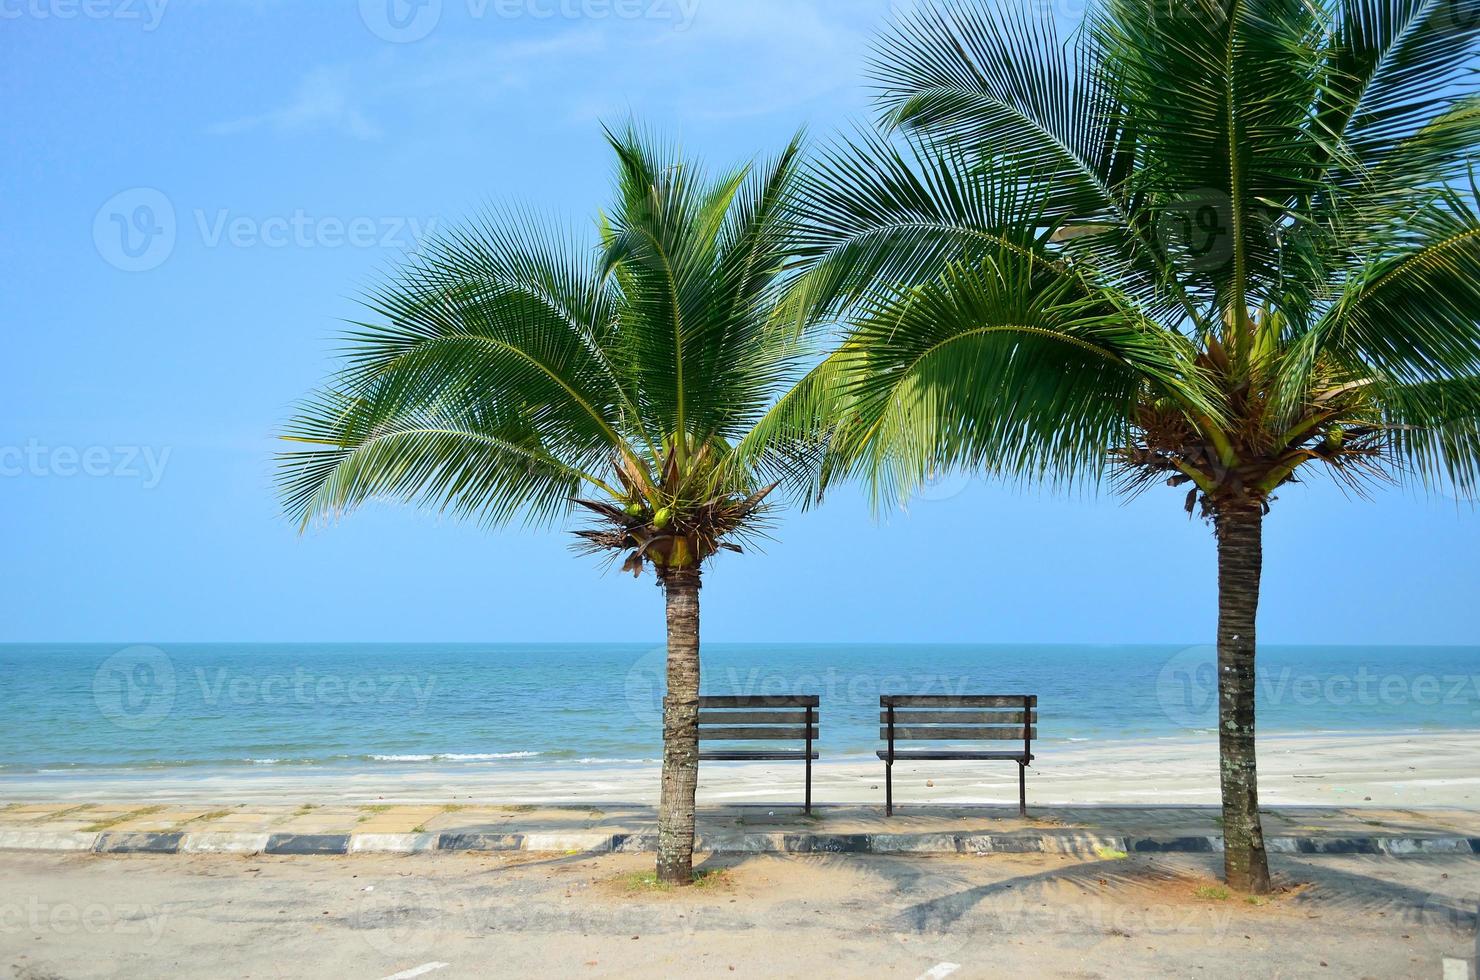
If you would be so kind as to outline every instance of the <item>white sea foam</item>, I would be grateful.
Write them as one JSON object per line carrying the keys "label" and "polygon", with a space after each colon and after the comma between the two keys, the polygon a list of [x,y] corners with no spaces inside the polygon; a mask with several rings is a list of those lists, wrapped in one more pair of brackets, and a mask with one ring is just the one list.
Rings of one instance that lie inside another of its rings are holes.
{"label": "white sea foam", "polygon": [[625,764],[638,764],[655,762],[660,760],[653,759],[633,758],[624,759],[606,758],[596,758],[588,757],[575,760],[575,764],[582,765]]}
{"label": "white sea foam", "polygon": [[369,758],[375,761],[388,762],[422,762],[445,761],[458,762],[489,761],[535,757],[542,753],[535,751],[517,751],[519,752],[460,754],[451,753],[441,754],[425,754],[373,755]]}

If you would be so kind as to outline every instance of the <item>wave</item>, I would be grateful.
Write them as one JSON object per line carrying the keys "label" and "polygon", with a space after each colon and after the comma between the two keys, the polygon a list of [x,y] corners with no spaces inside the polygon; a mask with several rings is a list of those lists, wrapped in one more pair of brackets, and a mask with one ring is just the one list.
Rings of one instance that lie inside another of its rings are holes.
{"label": "wave", "polygon": [[518,752],[461,754],[455,753],[421,754],[396,754],[388,755],[376,754],[365,757],[372,761],[385,762],[464,762],[491,761],[530,758],[542,755],[539,751],[516,751]]}

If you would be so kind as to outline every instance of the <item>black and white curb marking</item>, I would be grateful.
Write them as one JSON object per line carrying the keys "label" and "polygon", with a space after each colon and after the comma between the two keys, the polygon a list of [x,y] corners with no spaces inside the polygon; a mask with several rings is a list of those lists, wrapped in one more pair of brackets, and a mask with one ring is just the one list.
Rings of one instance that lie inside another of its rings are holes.
{"label": "black and white curb marking", "polygon": [[[201,853],[330,856],[365,853],[508,852],[575,854],[655,852],[655,834],[512,833],[470,832],[383,834],[189,833],[0,831],[0,851],[88,851],[111,854],[152,854]],[[1138,837],[1085,834],[967,833],[903,834],[723,833],[699,836],[695,850],[707,853],[752,853],[932,855],[1051,854],[1104,858],[1121,851],[1130,854],[1182,854],[1222,852],[1221,836]],[[1316,855],[1480,855],[1480,837],[1267,837],[1266,848],[1273,853]]]}

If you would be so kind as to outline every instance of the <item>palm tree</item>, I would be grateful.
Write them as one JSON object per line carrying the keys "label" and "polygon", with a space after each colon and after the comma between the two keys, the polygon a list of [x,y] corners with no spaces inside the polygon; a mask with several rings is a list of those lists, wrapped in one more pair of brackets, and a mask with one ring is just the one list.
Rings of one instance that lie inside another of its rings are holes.
{"label": "palm tree", "polygon": [[1480,225],[1465,159],[1480,134],[1475,58],[1480,0],[1103,0],[1064,43],[1051,18],[957,3],[904,16],[880,40],[872,70],[887,131],[841,139],[803,179],[800,248],[807,262],[791,301],[798,311],[844,316],[846,337],[767,423],[791,430],[832,422],[821,486],[852,475],[868,480],[879,501],[904,497],[940,468],[961,467],[1059,483],[1113,477],[1132,492],[1160,483],[1186,488],[1185,506],[1213,523],[1218,547],[1219,736],[1227,882],[1251,893],[1270,888],[1256,787],[1254,677],[1263,521],[1279,489],[1320,470],[1359,491],[1380,479],[1410,477],[1472,489],[1480,470]]}
{"label": "palm tree", "polygon": [[541,525],[557,521],[579,506],[594,522],[578,531],[580,551],[613,553],[634,576],[650,564],[666,596],[667,662],[658,864],[659,879],[681,885],[692,881],[699,675],[699,596],[702,564],[763,527],[768,497],[791,467],[805,464],[778,446],[757,446],[750,429],[805,369],[793,338],[770,325],[781,267],[790,243],[783,220],[800,150],[795,140],[771,165],[739,168],[716,179],[641,136],[607,134],[618,158],[615,208],[602,222],[599,249],[557,239],[524,217],[502,224],[486,219],[433,241],[366,301],[371,317],[350,333],[344,367],[323,392],[306,403],[286,437],[313,447],[281,456],[280,490],[287,510],[305,526],[379,497],[413,501],[498,526],[520,516]]}

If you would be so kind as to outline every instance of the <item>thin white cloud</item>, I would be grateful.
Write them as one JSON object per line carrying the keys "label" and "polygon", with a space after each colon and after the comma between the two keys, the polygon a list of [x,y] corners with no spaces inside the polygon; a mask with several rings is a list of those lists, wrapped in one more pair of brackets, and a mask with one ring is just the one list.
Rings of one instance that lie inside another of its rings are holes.
{"label": "thin white cloud", "polygon": [[377,139],[382,132],[351,99],[353,88],[349,72],[321,67],[305,76],[291,101],[281,107],[264,112],[219,122],[208,127],[208,132],[218,135],[230,135],[266,128],[285,134],[332,132],[362,140]]}
{"label": "thin white cloud", "polygon": [[267,128],[282,134],[335,133],[357,139],[380,137],[382,119],[430,117],[452,109],[465,118],[502,109],[518,98],[521,109],[536,108],[542,117],[575,125],[632,113],[671,119],[719,120],[786,113],[830,95],[860,88],[869,37],[890,9],[891,0],[705,0],[690,21],[627,19],[541,21],[514,38],[491,39],[488,20],[471,19],[415,45],[394,45],[361,62],[312,70],[300,83],[292,99],[280,107],[214,124],[211,133],[232,134]]}

